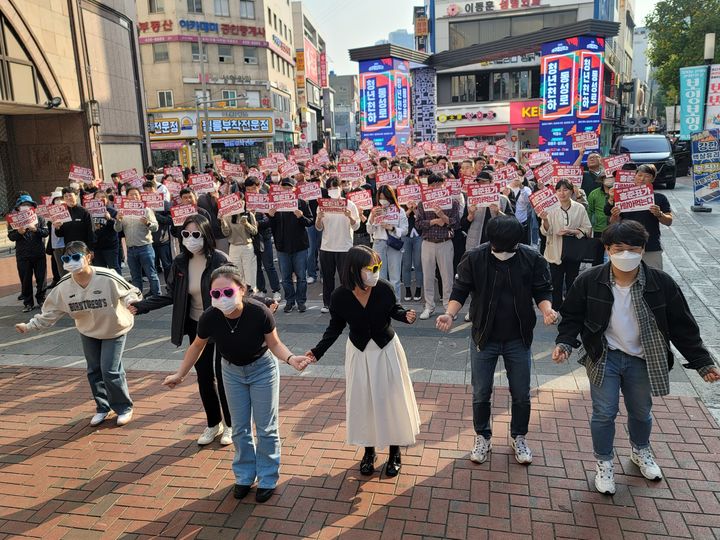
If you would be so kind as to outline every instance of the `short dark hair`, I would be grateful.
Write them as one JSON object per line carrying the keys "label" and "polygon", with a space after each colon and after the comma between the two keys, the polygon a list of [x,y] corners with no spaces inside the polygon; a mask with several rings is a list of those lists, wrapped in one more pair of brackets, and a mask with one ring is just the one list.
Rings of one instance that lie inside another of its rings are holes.
{"label": "short dark hair", "polygon": [[487,181],[492,182],[493,180],[492,172],[484,170],[477,174],[476,181],[480,182],[481,181]]}
{"label": "short dark hair", "polygon": [[157,186],[154,180],[148,180],[142,183],[142,185],[143,189],[148,188],[155,189]]}
{"label": "short dark hair", "polygon": [[356,286],[364,288],[364,283],[362,279],[362,269],[376,261],[380,262],[380,257],[375,251],[368,247],[363,245],[359,245],[350,249],[347,253],[343,267],[340,273],[340,281],[342,286],[347,289],[352,291]]}
{"label": "short dark hair", "polygon": [[444,178],[438,174],[432,173],[428,178],[428,184],[441,183],[444,181]]}
{"label": "short dark hair", "polygon": [[73,187],[67,186],[65,187],[63,187],[61,192],[63,196],[68,193],[72,193],[76,195],[80,194],[79,193],[77,189]]}
{"label": "short dark hair", "polygon": [[179,196],[181,197],[186,194],[191,194],[195,195],[195,193],[191,188],[187,187],[180,189]]}
{"label": "short dark hair", "polygon": [[645,247],[649,238],[649,234],[642,223],[632,220],[623,220],[619,222],[611,224],[602,234],[601,241],[606,248],[616,244],[624,244],[639,247]]}
{"label": "short dark hair", "polygon": [[571,181],[564,178],[557,182],[555,186],[555,190],[559,190],[562,186],[563,187],[573,192],[574,188],[574,187]]}
{"label": "short dark hair", "polygon": [[88,246],[84,242],[80,241],[71,241],[66,245],[63,254],[73,254],[77,253],[84,256],[92,253]]}
{"label": "short dark hair", "polygon": [[510,252],[515,250],[517,245],[523,240],[524,229],[516,217],[508,215],[499,215],[489,220],[487,226],[487,238],[493,248],[499,252]]}
{"label": "short dark hair", "polygon": [[326,182],[326,189],[335,188],[335,187],[339,188],[340,186],[340,182],[338,178],[339,177],[333,176],[329,178],[328,178]]}
{"label": "short dark hair", "polygon": [[[204,239],[204,245],[203,250],[206,257],[210,256],[215,250],[216,244],[210,221],[202,215],[196,214],[186,218],[181,229],[184,230],[189,224],[194,223],[198,228]],[[192,258],[193,254],[187,249],[181,239],[180,244],[180,249],[188,258]]]}

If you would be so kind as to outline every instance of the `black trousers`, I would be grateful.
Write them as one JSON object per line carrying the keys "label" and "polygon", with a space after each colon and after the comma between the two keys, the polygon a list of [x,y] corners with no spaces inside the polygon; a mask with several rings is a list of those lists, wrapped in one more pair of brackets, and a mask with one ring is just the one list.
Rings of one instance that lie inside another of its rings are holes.
{"label": "black trousers", "polygon": [[553,288],[552,297],[552,309],[559,310],[562,304],[564,297],[564,291],[569,290],[579,273],[580,262],[562,261],[560,265],[550,263],[550,268]]}
{"label": "black trousers", "polygon": [[21,284],[21,291],[24,305],[29,306],[34,305],[33,294],[33,276],[35,279],[37,291],[36,298],[38,305],[42,305],[45,298],[46,281],[47,263],[45,255],[38,257],[27,257],[17,258],[16,261]]}
{"label": "black trousers", "polygon": [[336,272],[340,273],[342,271],[347,253],[345,252],[334,252],[319,250],[319,259],[321,267],[321,271],[323,282],[323,306],[329,307],[332,293],[335,289],[335,276]]}
{"label": "black trousers", "polygon": [[[227,426],[231,426],[231,417],[222,380],[221,356],[217,353],[214,343],[208,343],[194,367],[196,372],[201,400],[206,414],[208,427],[212,427],[218,425],[224,417]],[[185,329],[191,343],[195,340],[197,329],[197,322],[187,318]]]}
{"label": "black trousers", "polygon": [[602,265],[604,262],[605,248],[600,240],[602,236],[602,232],[593,232],[593,238],[597,239],[597,243],[594,261],[593,262],[593,266]]}

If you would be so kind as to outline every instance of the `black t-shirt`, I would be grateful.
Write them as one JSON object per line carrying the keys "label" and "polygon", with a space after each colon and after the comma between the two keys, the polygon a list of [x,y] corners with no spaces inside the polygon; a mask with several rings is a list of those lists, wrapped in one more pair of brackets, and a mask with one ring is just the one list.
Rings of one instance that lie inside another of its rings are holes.
{"label": "black t-shirt", "polygon": [[[633,220],[643,224],[649,234],[649,238],[646,247],[646,252],[652,252],[661,251],[659,219],[648,210],[641,210],[643,211],[625,212],[621,214],[621,219],[626,220]],[[654,193],[655,204],[660,207],[662,213],[668,213],[672,211],[668,200],[664,194],[658,193]]]}
{"label": "black t-shirt", "polygon": [[265,343],[265,334],[271,333],[275,328],[275,323],[273,315],[267,307],[253,300],[243,299],[243,311],[238,319],[227,319],[220,310],[212,307],[206,310],[200,317],[197,328],[197,336],[203,339],[212,338],[221,355],[232,364],[240,366],[250,364],[265,354],[268,349]]}
{"label": "black t-shirt", "polygon": [[491,329],[489,336],[492,341],[505,342],[521,339],[520,323],[514,301],[514,295],[510,287],[509,268],[515,261],[513,257],[506,261],[501,261],[491,254],[490,259],[490,280],[495,282],[492,294],[496,296]]}

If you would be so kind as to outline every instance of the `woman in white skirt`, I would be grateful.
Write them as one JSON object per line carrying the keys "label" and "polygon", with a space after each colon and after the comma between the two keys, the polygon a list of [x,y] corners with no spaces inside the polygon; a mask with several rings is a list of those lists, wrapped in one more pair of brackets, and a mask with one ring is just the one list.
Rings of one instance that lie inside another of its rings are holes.
{"label": "woman in white skirt", "polygon": [[347,324],[350,329],[349,339],[345,348],[347,443],[366,447],[360,466],[361,475],[372,475],[375,469],[376,447],[389,447],[389,455],[385,470],[387,477],[397,476],[401,467],[400,446],[413,445],[419,432],[420,419],[404,350],[391,325],[391,318],[411,325],[416,319],[415,311],[405,309],[398,303],[391,283],[379,280],[382,262],[378,254],[370,248],[360,245],[350,249],[341,275],[341,286],[332,293],[329,307],[331,320],[320,342],[306,356],[319,360],[342,333]]}

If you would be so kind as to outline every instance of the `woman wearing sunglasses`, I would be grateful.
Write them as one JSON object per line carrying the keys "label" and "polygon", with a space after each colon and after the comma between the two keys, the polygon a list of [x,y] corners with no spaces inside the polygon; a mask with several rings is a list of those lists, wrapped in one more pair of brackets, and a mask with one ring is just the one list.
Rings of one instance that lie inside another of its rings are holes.
{"label": "woman wearing sunglasses", "polygon": [[80,335],[87,366],[87,376],[96,405],[96,413],[90,421],[90,426],[96,426],[103,422],[113,410],[117,415],[117,426],[125,425],[132,419],[133,403],[129,394],[122,358],[126,336],[133,326],[134,318],[128,306],[141,298],[140,291],[113,271],[105,268],[91,266],[92,254],[84,242],[74,241],[67,244],[61,259],[66,274],[51,291],[43,304],[41,313],[33,317],[29,322],[16,325],[16,330],[22,334],[34,330],[46,329],[52,326],[65,314],[73,318]]}
{"label": "woman wearing sunglasses", "polygon": [[[234,421],[232,437],[236,451],[232,466],[235,477],[234,497],[240,499],[247,495],[256,479],[258,483],[256,498],[257,502],[265,502],[272,496],[279,477],[280,443],[278,428],[279,396],[279,373],[277,357],[301,372],[312,360],[306,357],[294,355],[279,339],[272,314],[266,306],[252,299],[243,298],[246,291],[241,272],[234,266],[228,265],[217,269],[212,273],[210,294],[213,308],[205,311],[199,319],[196,336],[186,352],[182,364],[176,373],[165,378],[163,384],[171,388],[182,382],[208,345],[208,340],[213,340],[222,358],[223,382]],[[253,440],[251,418],[255,423],[257,442]]]}
{"label": "woman wearing sunglasses", "polygon": [[404,350],[391,325],[391,318],[412,325],[416,319],[416,311],[404,309],[397,301],[392,285],[386,281],[379,279],[382,262],[377,252],[365,246],[357,246],[350,249],[341,276],[341,286],[334,291],[330,300],[330,322],[319,344],[306,354],[311,360],[318,361],[338,338],[348,324],[350,329],[345,355],[347,439],[348,444],[365,446],[365,453],[360,465],[361,475],[372,475],[377,456],[374,448],[389,446],[389,455],[385,470],[387,477],[397,476],[401,467],[400,446],[413,445],[419,431],[420,419]]}
{"label": "woman wearing sunglasses", "polygon": [[[136,314],[143,314],[169,305],[173,306],[171,321],[171,342],[178,347],[182,344],[183,338],[186,334],[192,344],[196,337],[198,322],[203,312],[211,306],[210,287],[211,275],[214,270],[228,263],[226,255],[217,249],[209,220],[200,215],[193,215],[186,219],[180,232],[180,252],[173,261],[167,283],[168,293],[146,299],[130,307]],[[215,355],[215,345],[211,342],[202,352],[195,366],[200,395],[207,421],[207,427],[198,439],[198,444],[202,446],[210,444],[219,435],[222,446],[231,444],[231,416],[224,389],[219,355]]]}

